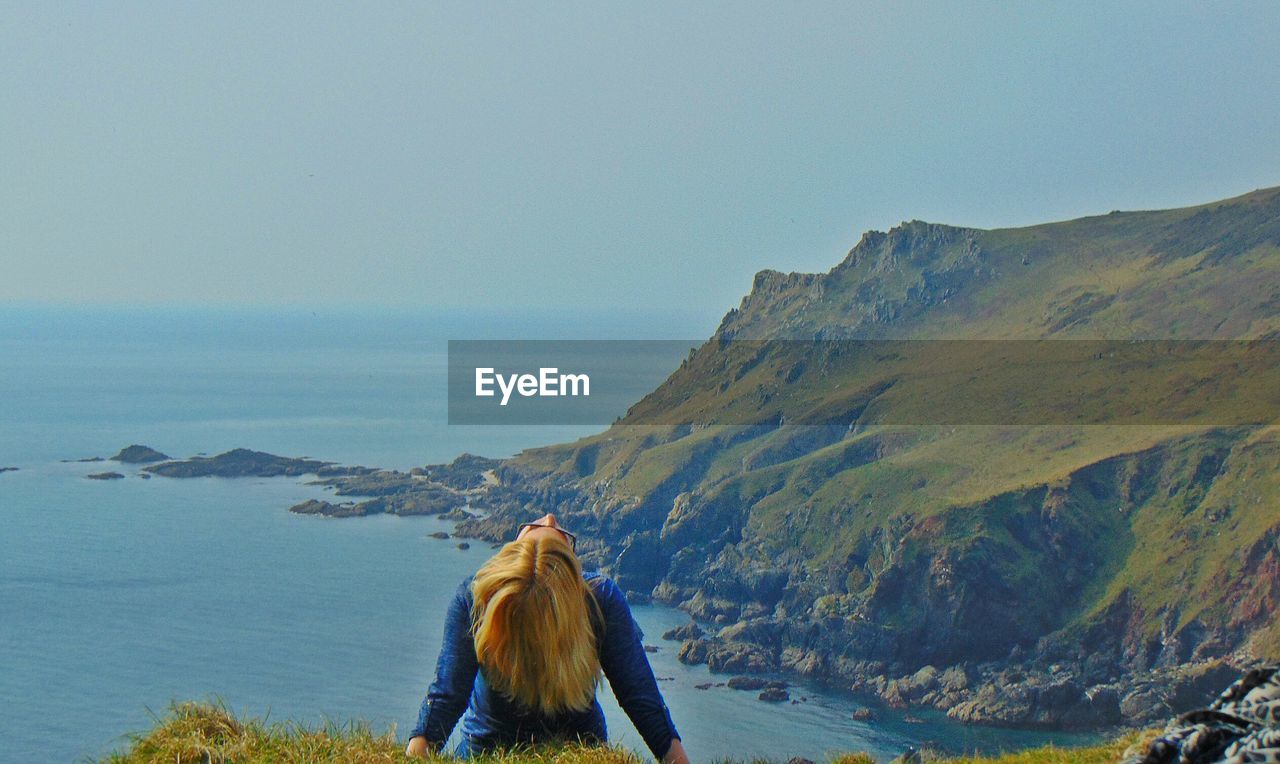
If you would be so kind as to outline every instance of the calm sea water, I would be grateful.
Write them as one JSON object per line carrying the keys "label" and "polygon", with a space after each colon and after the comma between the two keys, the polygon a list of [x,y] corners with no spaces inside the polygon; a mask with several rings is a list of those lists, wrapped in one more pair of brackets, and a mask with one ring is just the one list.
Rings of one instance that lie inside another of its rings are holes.
{"label": "calm sea water", "polygon": [[[237,712],[308,722],[361,718],[380,731],[394,725],[404,737],[435,668],[445,605],[457,583],[492,553],[485,543],[464,551],[428,535],[450,525],[435,518],[377,517],[339,520],[292,515],[287,506],[326,493],[302,479],[141,479],[131,466],[61,461],[107,455],[135,441],[181,457],[241,447],[398,469],[447,460],[464,450],[496,456],[589,433],[591,428],[464,428],[445,425],[445,340],[449,337],[548,335],[557,323],[474,316],[369,316],[171,311],[58,311],[0,308],[0,465],[20,468],[0,478],[0,761],[64,761],[96,757],[127,744],[127,733],[146,729],[172,700],[220,698]],[[852,722],[850,712],[868,700],[802,683],[791,690],[802,703],[777,706],[727,688],[695,689],[695,684],[726,679],[676,661],[676,646],[657,637],[688,617],[660,605],[634,607],[648,642],[661,648],[649,658],[693,759],[804,756],[817,760],[834,751],[867,750],[886,759],[925,741],[956,750],[1020,748],[1051,739],[1068,745],[1086,738],[970,728],[921,712],[924,723],[906,723],[902,713],[880,709],[877,723]],[[643,742],[607,691],[601,694],[612,739],[644,752]],[[577,321],[603,336],[627,336],[628,325]],[[102,483],[83,477],[110,468],[128,477]],[[670,326],[668,336],[688,336],[688,326]]]}

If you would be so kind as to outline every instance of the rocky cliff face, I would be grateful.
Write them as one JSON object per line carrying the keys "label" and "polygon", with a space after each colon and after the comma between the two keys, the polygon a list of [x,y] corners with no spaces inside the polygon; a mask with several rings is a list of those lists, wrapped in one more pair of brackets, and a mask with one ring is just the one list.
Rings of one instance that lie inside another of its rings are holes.
{"label": "rocky cliff face", "polygon": [[[1205,700],[1239,661],[1280,657],[1275,605],[1280,592],[1280,434],[1275,427],[926,427],[765,425],[630,427],[623,423],[579,442],[529,451],[494,468],[495,483],[473,502],[490,514],[461,524],[461,532],[501,541],[521,522],[553,509],[585,539],[581,552],[631,593],[681,606],[709,632],[682,642],[681,659],[732,672],[780,670],[833,679],[896,704],[926,704],[972,722],[1078,727],[1152,721]],[[742,305],[728,313],[709,345],[730,337],[1279,337],[1280,238],[1280,191],[1272,189],[1200,208],[1112,215],[1024,229],[985,231],[912,222],[886,233],[870,232],[827,274],[759,273]],[[729,377],[703,406],[765,405],[743,377]],[[683,399],[685,366],[634,411]],[[804,374],[790,374],[780,384],[804,385]],[[774,359],[751,359],[763,369]]]}
{"label": "rocky cliff face", "polygon": [[843,261],[826,274],[781,273],[770,269],[756,274],[750,293],[723,320],[717,332],[717,338],[822,338],[891,336],[892,327],[963,294],[966,289],[996,274],[979,243],[979,230],[911,221],[887,232],[868,231]]}

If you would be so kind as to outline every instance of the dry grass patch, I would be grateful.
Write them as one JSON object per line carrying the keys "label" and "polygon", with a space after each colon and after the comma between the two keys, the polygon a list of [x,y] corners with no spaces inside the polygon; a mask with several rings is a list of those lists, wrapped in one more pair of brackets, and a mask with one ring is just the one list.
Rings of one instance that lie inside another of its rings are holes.
{"label": "dry grass patch", "polygon": [[[349,762],[356,764],[400,763],[414,761],[403,755],[404,744],[397,740],[393,731],[378,735],[362,722],[330,723],[314,728],[290,721],[269,724],[256,719],[240,720],[220,702],[206,703],[185,702],[172,704],[167,714],[149,731],[134,735],[128,749],[104,759],[111,764],[134,764],[168,762],[175,764],[274,764],[280,762]],[[566,744],[515,748],[500,754],[475,757],[476,764],[640,764],[641,760],[632,752],[614,747]],[[427,762],[449,762],[457,760],[450,756],[432,756]]]}

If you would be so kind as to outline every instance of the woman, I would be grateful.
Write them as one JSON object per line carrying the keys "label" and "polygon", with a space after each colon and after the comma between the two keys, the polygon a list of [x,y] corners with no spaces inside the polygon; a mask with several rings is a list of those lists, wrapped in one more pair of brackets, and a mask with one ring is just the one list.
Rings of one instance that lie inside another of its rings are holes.
{"label": "woman", "polygon": [[442,748],[462,713],[463,738],[456,751],[461,758],[501,746],[555,739],[602,743],[607,739],[604,716],[595,694],[603,670],[620,704],[656,757],[666,764],[689,764],[682,743],[659,691],[641,642],[641,634],[624,596],[613,581],[597,573],[583,571],[575,552],[577,538],[560,527],[552,513],[522,526],[515,541],[509,543],[459,586],[446,616],[444,640],[436,671],[405,752],[414,757]]}

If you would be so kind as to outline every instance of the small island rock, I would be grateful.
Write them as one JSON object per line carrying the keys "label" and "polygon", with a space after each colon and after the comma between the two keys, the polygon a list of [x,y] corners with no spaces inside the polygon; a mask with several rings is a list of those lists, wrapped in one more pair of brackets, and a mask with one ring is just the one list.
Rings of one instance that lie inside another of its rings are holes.
{"label": "small island rock", "polygon": [[237,448],[212,457],[195,457],[185,460],[160,462],[143,468],[147,472],[167,477],[182,478],[211,476],[222,477],[257,477],[298,476],[310,473],[316,473],[323,468],[331,467],[334,463],[302,458],[289,458],[242,448]]}
{"label": "small island rock", "polygon": [[170,456],[144,445],[134,444],[121,449],[116,455],[112,456],[110,460],[123,463],[140,464],[171,460]]}
{"label": "small island rock", "polygon": [[319,515],[336,518],[365,516],[370,513],[368,509],[368,502],[357,504],[352,502],[332,503],[327,501],[312,499],[295,505],[289,508],[289,512],[307,515]]}

